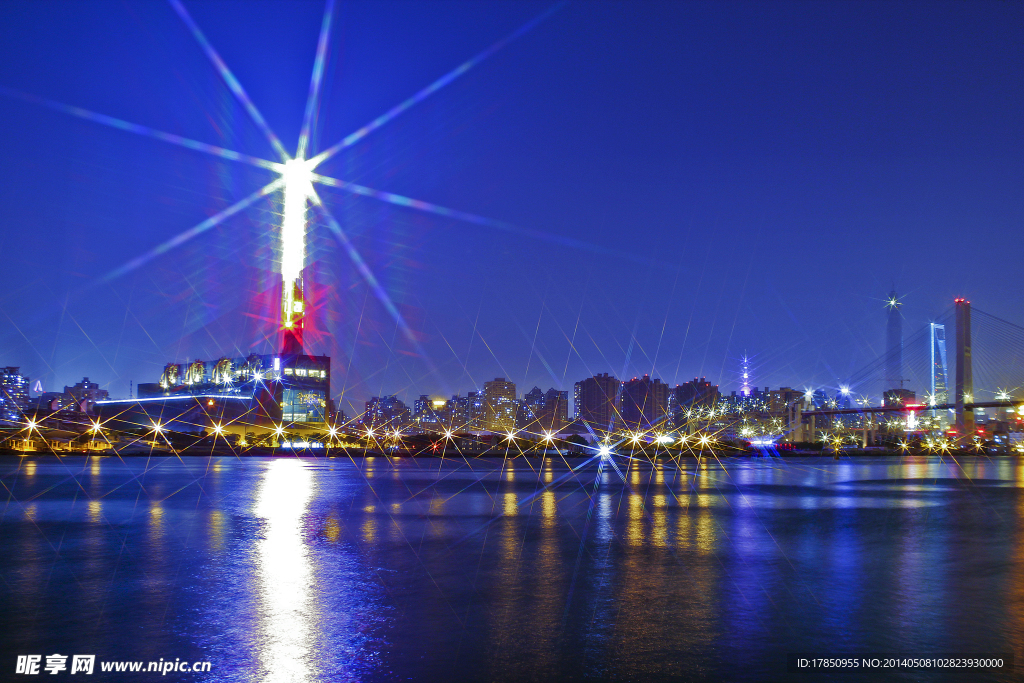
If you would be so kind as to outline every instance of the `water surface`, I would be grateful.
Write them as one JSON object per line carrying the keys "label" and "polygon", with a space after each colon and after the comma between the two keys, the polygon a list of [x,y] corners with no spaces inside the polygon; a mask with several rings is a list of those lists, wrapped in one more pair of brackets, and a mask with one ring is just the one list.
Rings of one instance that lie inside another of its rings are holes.
{"label": "water surface", "polygon": [[[253,681],[532,680],[965,680],[964,672],[787,674],[786,653],[1015,653],[1020,663],[1024,638],[1024,460],[1015,457],[981,458],[733,459],[650,462],[518,459],[234,458],[0,458],[0,549],[0,679],[13,678],[16,654],[96,654],[98,660],[207,660],[213,665],[209,674],[169,673],[167,680]],[[973,674],[969,680],[1020,680],[1013,674]],[[115,680],[155,680],[156,674],[121,674]]]}

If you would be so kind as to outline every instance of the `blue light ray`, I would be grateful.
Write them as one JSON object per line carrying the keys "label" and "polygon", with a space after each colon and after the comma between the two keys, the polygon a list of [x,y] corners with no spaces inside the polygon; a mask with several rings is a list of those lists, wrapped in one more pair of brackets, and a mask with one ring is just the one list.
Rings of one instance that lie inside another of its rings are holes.
{"label": "blue light ray", "polygon": [[531,30],[567,3],[563,0],[557,3],[518,29],[439,78],[424,88],[358,130],[352,133],[331,147],[325,150],[313,158],[312,168],[319,165],[343,149],[352,145],[386,124],[413,106],[450,83],[507,45]]}
{"label": "blue light ray", "polygon": [[262,131],[274,149],[284,162],[290,159],[282,144],[253,103],[241,85],[199,28],[183,5],[179,0],[167,0],[190,30],[200,45],[233,93],[234,93],[255,123]]}
{"label": "blue light ray", "polygon": [[620,250],[610,249],[579,240],[535,229],[518,226],[502,221],[443,206],[393,193],[374,189],[366,186],[313,173],[310,178],[315,182],[354,194],[373,198],[399,206],[410,208],[457,220],[487,227],[568,247],[651,265],[656,262],[625,253]]}
{"label": "blue light ray", "polygon": [[278,172],[283,172],[283,164],[266,160],[181,136],[156,130],[152,128],[74,106],[22,92],[0,85],[0,94],[42,106],[66,114],[112,127],[116,129],[135,133],[229,160],[241,162]]}
{"label": "blue light ray", "polygon": [[310,88],[298,144],[297,158],[305,158],[311,132],[312,121],[313,115],[319,105],[319,93],[326,59],[328,42],[334,9],[334,0],[327,0],[325,7],[320,36],[318,42],[316,56],[311,77]]}
{"label": "blue light ray", "polygon": [[162,254],[190,240],[250,206],[263,197],[281,188],[284,183],[283,179],[279,178],[239,201],[205,220],[193,227],[158,245],[147,252],[133,259],[127,263],[111,271],[101,278],[101,282],[109,282],[141,266]]}

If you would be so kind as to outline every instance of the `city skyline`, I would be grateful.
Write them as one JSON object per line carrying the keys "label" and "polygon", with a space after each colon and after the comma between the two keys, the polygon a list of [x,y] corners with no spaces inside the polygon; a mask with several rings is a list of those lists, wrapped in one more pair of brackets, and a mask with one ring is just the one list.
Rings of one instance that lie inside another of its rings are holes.
{"label": "city skyline", "polygon": [[[1022,176],[1020,42],[992,38],[1012,30],[1018,8],[979,4],[972,12],[948,3],[926,16],[902,4],[885,19],[866,5],[799,5],[809,16],[763,15],[764,27],[734,7],[710,5],[646,5],[625,17],[614,4],[502,3],[401,8],[381,3],[343,3],[337,9],[315,139],[322,150],[524,26],[529,29],[367,138],[330,170],[355,182],[485,218],[479,224],[383,203],[372,197],[325,195],[372,272],[412,328],[419,350],[401,332],[324,224],[311,225],[313,352],[333,357],[335,396],[357,404],[372,396],[464,393],[497,376],[564,390],[597,372],[662,378],[671,385],[702,375],[728,390],[743,354],[753,356],[754,386],[832,386],[882,352],[884,291],[903,293],[904,330],[920,329],[961,294],[1010,321],[1024,318],[1007,285],[1013,253],[993,246],[1012,239],[1023,214],[1017,187]],[[268,352],[277,268],[271,232],[279,209],[269,201],[111,281],[103,278],[269,181],[255,171],[6,96],[0,102],[8,126],[0,181],[10,227],[3,232],[12,282],[0,304],[10,324],[0,341],[7,365],[18,366],[49,390],[90,375],[118,396],[132,383],[154,382],[165,362]],[[57,17],[45,3],[22,8],[5,27],[6,88],[267,158],[268,146],[170,6],[85,4]],[[295,147],[323,4],[270,4],[248,18],[232,5],[188,4],[189,10],[289,149]],[[972,81],[928,69],[947,60],[972,64]],[[835,44],[805,37],[800,21],[830,26]],[[757,84],[764,73],[788,75],[775,94]],[[770,40],[772,30],[804,36],[791,44]],[[727,76],[720,69],[729,58],[744,67]],[[613,69],[616,59],[633,67],[629,79]],[[816,130],[799,123],[811,112],[819,118]],[[756,49],[768,49],[765,65],[756,66]],[[729,44],[716,36],[727,25],[733,31]],[[948,33],[986,41],[941,39]],[[883,159],[886,177],[871,175]]]}

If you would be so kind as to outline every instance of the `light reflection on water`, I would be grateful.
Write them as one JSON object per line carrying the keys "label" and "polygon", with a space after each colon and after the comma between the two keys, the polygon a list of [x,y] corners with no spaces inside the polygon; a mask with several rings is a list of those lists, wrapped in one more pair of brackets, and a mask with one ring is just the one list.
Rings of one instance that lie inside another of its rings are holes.
{"label": "light reflection on water", "polygon": [[260,680],[298,683],[318,679],[310,669],[312,630],[315,619],[309,593],[310,577],[308,546],[303,536],[301,523],[312,492],[312,476],[299,460],[281,459],[270,463],[260,486],[254,513],[265,521],[265,531],[259,546],[259,578],[261,586],[260,627],[262,633],[259,655],[262,674]]}
{"label": "light reflection on water", "polygon": [[92,652],[110,658],[186,657],[213,661],[212,674],[175,680],[259,681],[625,678],[629,679],[782,680],[786,652],[1020,652],[1024,631],[1024,461],[1018,458],[943,460],[938,458],[702,460],[585,464],[581,461],[377,459],[205,459],[25,458],[0,461],[0,480],[10,492],[0,522],[0,630],[11,635],[4,652]]}

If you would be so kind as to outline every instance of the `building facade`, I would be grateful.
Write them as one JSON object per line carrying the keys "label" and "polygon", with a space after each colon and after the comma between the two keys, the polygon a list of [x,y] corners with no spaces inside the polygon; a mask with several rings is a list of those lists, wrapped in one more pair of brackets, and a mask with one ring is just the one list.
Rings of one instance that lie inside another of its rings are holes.
{"label": "building facade", "polygon": [[617,378],[606,373],[602,373],[578,382],[574,386],[574,410],[576,419],[593,429],[604,431],[614,431],[619,424],[618,413],[619,392],[621,384]]}
{"label": "building facade", "polygon": [[20,367],[0,367],[0,419],[13,422],[18,422],[22,420],[24,412],[28,406],[29,398],[29,377],[19,374]]}
{"label": "building facade", "polygon": [[640,378],[635,377],[623,383],[621,389],[619,408],[619,412],[623,426],[627,429],[636,430],[645,430],[656,426],[665,424],[667,415],[669,388],[667,384],[658,379],[652,379],[647,374]]}
{"label": "building facade", "polygon": [[484,383],[484,428],[489,431],[502,433],[511,432],[516,429],[516,423],[518,407],[516,399],[516,385],[503,377],[499,377]]}

